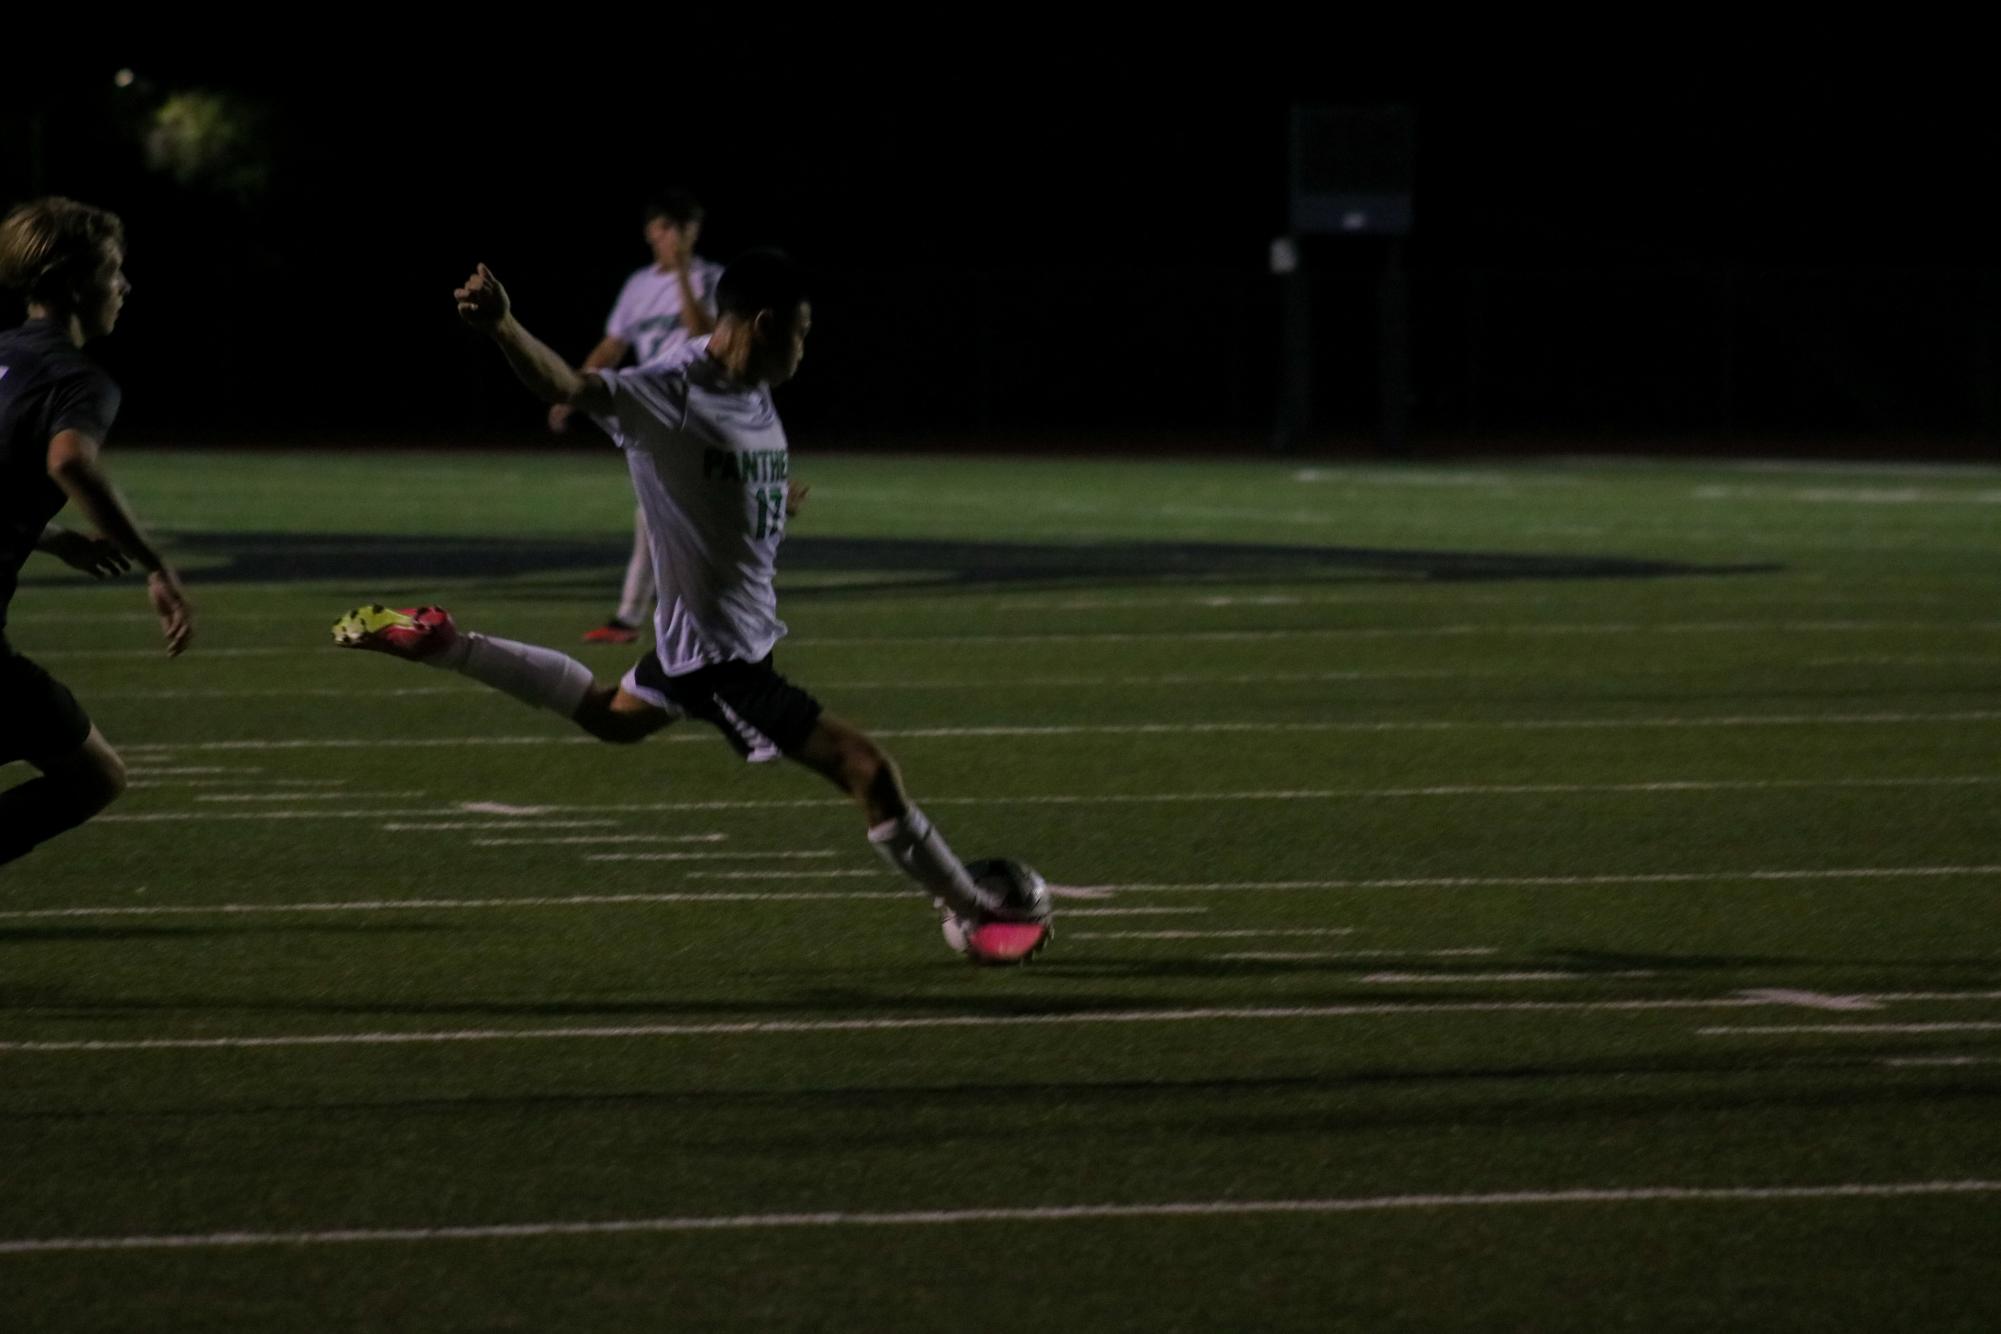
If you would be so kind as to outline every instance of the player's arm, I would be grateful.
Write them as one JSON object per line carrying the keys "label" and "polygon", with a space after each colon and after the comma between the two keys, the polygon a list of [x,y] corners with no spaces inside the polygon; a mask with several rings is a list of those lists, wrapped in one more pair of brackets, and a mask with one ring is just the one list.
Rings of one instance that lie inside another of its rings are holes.
{"label": "player's arm", "polygon": [[681,318],[691,336],[698,337],[713,333],[717,323],[715,315],[708,307],[694,285],[690,257],[684,243],[675,274],[682,302]]}
{"label": "player's arm", "polygon": [[177,655],[187,646],[193,630],[193,613],[177,576],[144,535],[98,461],[99,441],[81,430],[60,430],[49,442],[47,473],[104,539],[148,572],[148,594],[166,637],[169,656]]}
{"label": "player's arm", "polygon": [[101,580],[128,571],[132,561],[112,542],[67,529],[59,525],[48,524],[35,544],[37,550],[55,556],[75,568]]}
{"label": "player's arm", "polygon": [[611,395],[603,379],[593,371],[575,370],[557,353],[528,332],[512,314],[510,301],[503,286],[483,263],[455,293],[459,313],[467,323],[491,336],[522,383],[543,402],[566,405],[594,414],[610,411]]}
{"label": "player's arm", "polygon": [[[624,359],[630,349],[630,343],[616,335],[608,334],[596,345],[577,369],[581,374],[616,368]],[[551,430],[559,434],[567,431],[569,418],[576,409],[565,403],[556,403],[549,408],[548,423]]]}

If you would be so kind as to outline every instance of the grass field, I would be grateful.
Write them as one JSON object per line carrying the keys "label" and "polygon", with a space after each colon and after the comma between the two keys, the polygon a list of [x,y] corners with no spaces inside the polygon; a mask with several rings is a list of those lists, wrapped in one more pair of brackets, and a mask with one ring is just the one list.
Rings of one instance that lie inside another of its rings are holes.
{"label": "grass field", "polygon": [[353,601],[442,601],[469,627],[569,648],[609,677],[634,655],[575,643],[609,609],[630,529],[616,458],[577,454],[112,455],[123,489],[180,554],[202,621],[187,657],[165,661],[136,583],[95,588],[37,557],[8,634],[70,684],[136,771],[114,811],[0,872],[0,1330],[1991,1330],[2001,1326],[2001,828],[2001,470],[1556,461],[1424,467],[798,456],[813,495],[786,543],[781,668],[884,740],[960,855],[1018,854],[1067,889],[1050,953],[1027,970],[973,970],[947,953],[926,902],[879,871],[854,813],[802,769],[746,765],[697,726],[618,750],[453,675],[328,646],[326,628]]}

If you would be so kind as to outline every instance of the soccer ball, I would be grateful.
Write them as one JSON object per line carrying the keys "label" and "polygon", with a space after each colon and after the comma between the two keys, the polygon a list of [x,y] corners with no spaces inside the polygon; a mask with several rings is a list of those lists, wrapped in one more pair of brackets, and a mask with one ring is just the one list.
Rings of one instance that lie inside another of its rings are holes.
{"label": "soccer ball", "polygon": [[949,947],[972,962],[986,964],[1025,963],[1043,948],[1053,935],[1053,901],[1043,876],[1025,863],[1015,859],[991,858],[965,863],[965,868],[971,878],[984,889],[998,895],[1004,906],[1002,920],[982,923],[967,920],[946,906],[942,908],[942,932]]}

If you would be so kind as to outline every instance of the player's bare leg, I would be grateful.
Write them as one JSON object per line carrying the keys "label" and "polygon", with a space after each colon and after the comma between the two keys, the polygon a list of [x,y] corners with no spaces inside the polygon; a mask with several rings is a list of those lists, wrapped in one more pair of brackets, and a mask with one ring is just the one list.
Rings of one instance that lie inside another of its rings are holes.
{"label": "player's bare leg", "polygon": [[968,925],[967,935],[977,957],[989,962],[1024,962],[1038,952],[1054,934],[1045,899],[1032,914],[1025,914],[971,877],[927,817],[910,801],[894,761],[865,732],[823,712],[807,739],[790,757],[824,776],[850,796],[865,813],[870,844],[887,864],[932,894],[942,905]]}
{"label": "player's bare leg", "polygon": [[67,755],[37,764],[43,775],[0,792],[0,864],[15,860],[39,844],[81,824],[110,805],[127,787],[125,763],[94,726],[83,744]]}

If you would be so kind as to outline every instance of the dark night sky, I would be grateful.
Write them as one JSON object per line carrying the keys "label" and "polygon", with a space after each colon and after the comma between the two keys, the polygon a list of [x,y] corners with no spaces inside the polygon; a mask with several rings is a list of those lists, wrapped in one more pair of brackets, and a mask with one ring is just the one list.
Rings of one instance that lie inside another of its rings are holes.
{"label": "dark night sky", "polygon": [[[448,290],[475,258],[507,277],[530,327],[581,356],[625,273],[642,262],[635,204],[657,182],[692,184],[711,208],[704,249],[720,259],[749,244],[782,243],[826,279],[813,358],[841,385],[795,386],[803,413],[851,431],[872,425],[864,401],[896,396],[899,359],[956,345],[1036,343],[1047,358],[1088,350],[1115,381],[1227,335],[1242,385],[1211,423],[1254,420],[1264,403],[1266,244],[1285,228],[1285,138],[1290,104],[1410,104],[1418,115],[1417,224],[1404,258],[1421,283],[1482,270],[1646,275],[1992,269],[2001,219],[1986,177],[2001,147],[2001,98],[1933,63],[1906,73],[1839,60],[1662,73],[1569,61],[1536,68],[1510,61],[1385,75],[1367,65],[1331,70],[1304,56],[1277,70],[1229,48],[1156,59],[1104,45],[962,75],[955,61],[920,49],[866,66],[810,57],[811,34],[792,33],[779,58],[746,77],[743,40],[715,35],[698,57],[605,27],[609,55],[509,56],[502,77],[444,53],[368,50],[296,64],[148,58],[142,50],[40,67],[7,85],[0,195],[27,193],[26,110],[43,110],[46,187],[118,208],[132,233],[130,322],[103,353],[132,390],[132,419],[146,429],[248,427],[314,385],[312,422],[333,433],[376,422],[438,432],[467,421],[495,430],[523,413],[449,317]],[[174,89],[225,90],[258,116],[266,186],[247,204],[146,171],[137,142],[151,108]],[[922,410],[887,427],[958,417],[967,382],[918,355]],[[1324,274],[1374,272],[1381,248],[1322,243],[1308,257]],[[1004,403],[1022,358],[988,355],[987,394]],[[1595,333],[1612,342],[1654,321],[1631,308]],[[110,84],[121,64],[143,75],[132,89]],[[963,52],[977,38],[930,39]]]}

